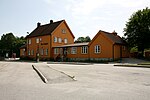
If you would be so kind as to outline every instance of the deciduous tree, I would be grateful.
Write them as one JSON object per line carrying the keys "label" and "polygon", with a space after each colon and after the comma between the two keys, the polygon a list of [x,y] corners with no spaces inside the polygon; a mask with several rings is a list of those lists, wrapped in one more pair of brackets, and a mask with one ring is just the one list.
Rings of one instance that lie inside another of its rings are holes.
{"label": "deciduous tree", "polygon": [[125,35],[126,40],[128,43],[130,47],[137,47],[139,52],[142,52],[142,56],[144,52],[144,49],[149,48],[150,48],[150,9],[148,7],[142,10],[138,10],[137,12],[133,13],[131,17],[130,17],[128,22],[126,24],[126,28],[124,28],[124,33],[125,31],[124,37]]}

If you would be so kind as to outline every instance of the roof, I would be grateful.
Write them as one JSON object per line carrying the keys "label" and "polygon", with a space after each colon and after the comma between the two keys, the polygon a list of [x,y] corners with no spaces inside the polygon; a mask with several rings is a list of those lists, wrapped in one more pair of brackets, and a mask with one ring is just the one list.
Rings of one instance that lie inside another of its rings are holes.
{"label": "roof", "polygon": [[113,42],[113,44],[126,44],[126,42],[119,36],[118,36],[116,32],[109,33],[109,32],[104,31],[100,30],[94,37],[90,43],[91,44],[99,35],[100,34],[105,34],[103,35],[109,39],[109,40]]}
{"label": "roof", "polygon": [[118,36],[116,32],[111,33],[99,30],[101,31],[99,32],[103,32],[106,36],[107,37],[111,40],[114,42],[112,43],[119,44],[125,44],[125,40],[124,42],[123,40],[119,35]]}
{"label": "roof", "polygon": [[59,21],[47,24],[38,26],[38,27],[29,34],[26,38],[35,37],[37,36],[50,35],[61,23],[62,22],[65,20],[60,20],[62,21]]}
{"label": "roof", "polygon": [[84,42],[86,43],[77,43],[64,45],[58,46],[53,47],[55,48],[68,47],[75,47],[84,46],[88,46],[89,42]]}
{"label": "roof", "polygon": [[22,49],[27,47],[27,44],[23,45],[19,48]]}

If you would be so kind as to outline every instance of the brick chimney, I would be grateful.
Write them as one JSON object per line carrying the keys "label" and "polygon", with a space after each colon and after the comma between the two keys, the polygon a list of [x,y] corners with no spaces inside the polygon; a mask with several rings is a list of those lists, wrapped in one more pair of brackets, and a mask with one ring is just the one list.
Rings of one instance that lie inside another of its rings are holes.
{"label": "brick chimney", "polygon": [[53,20],[50,20],[50,24],[54,23],[53,22]]}
{"label": "brick chimney", "polygon": [[41,25],[42,24],[38,22],[37,25],[37,27],[40,27]]}
{"label": "brick chimney", "polygon": [[111,33],[114,34],[116,37],[117,33],[115,31],[115,30]]}

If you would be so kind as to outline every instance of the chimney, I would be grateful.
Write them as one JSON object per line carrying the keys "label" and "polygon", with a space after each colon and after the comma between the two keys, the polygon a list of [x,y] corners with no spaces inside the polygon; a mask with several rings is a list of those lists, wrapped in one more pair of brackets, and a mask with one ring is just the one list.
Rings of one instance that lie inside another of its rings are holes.
{"label": "chimney", "polygon": [[37,28],[38,27],[42,24],[38,22],[37,24]]}
{"label": "chimney", "polygon": [[111,33],[114,34],[116,37],[117,33],[115,31],[115,30]]}
{"label": "chimney", "polygon": [[50,20],[50,24],[54,23],[53,22],[53,20]]}

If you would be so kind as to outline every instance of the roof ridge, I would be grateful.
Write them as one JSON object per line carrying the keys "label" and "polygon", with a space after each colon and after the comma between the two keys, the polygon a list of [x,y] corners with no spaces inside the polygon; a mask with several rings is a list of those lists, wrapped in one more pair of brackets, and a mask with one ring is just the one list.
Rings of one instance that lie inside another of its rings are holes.
{"label": "roof ridge", "polygon": [[65,20],[62,20],[58,21],[51,23],[44,24],[39,26],[39,27],[48,25],[58,23],[63,21]]}
{"label": "roof ridge", "polygon": [[61,21],[57,21],[55,22],[42,25],[40,25],[40,26],[35,28],[27,37],[34,37],[38,36],[49,35],[61,24],[64,20],[59,20]]}

